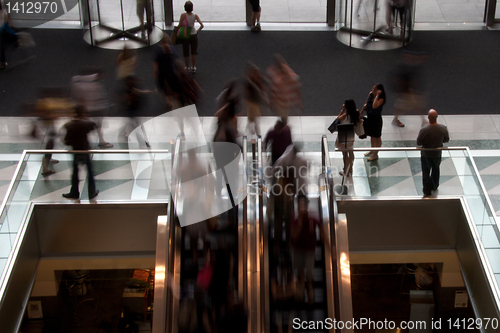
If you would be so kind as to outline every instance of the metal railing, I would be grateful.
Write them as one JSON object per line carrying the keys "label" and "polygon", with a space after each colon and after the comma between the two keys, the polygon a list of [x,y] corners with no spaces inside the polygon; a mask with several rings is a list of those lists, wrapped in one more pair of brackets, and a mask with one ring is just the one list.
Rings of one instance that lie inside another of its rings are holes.
{"label": "metal railing", "polygon": [[[441,194],[446,191],[445,184],[441,184],[438,198],[452,197],[461,198],[468,217],[474,222],[470,224],[470,232],[476,243],[476,249],[477,255],[481,260],[482,269],[490,287],[490,291],[496,305],[496,311],[500,314],[500,290],[498,284],[500,280],[500,269],[495,262],[496,258],[492,251],[500,247],[500,226],[493,206],[471,151],[468,147],[451,147],[432,149],[428,149],[409,147],[411,148],[361,148],[347,149],[357,153],[376,150],[379,154],[379,159],[400,157],[420,159],[421,151],[442,151],[442,159],[450,158],[454,168],[452,176],[458,177],[460,189],[452,188],[457,193]],[[348,200],[367,200],[364,196],[358,197],[356,193],[347,197]],[[393,196],[394,201],[406,198],[415,198],[415,196]],[[475,289],[465,280],[468,290]],[[493,233],[495,240],[492,244],[491,237]],[[493,230],[493,232],[480,232],[484,230]],[[366,175],[357,178],[370,178]],[[346,149],[335,149],[340,152]],[[477,299],[473,303],[482,301]],[[475,313],[480,317],[480,313]],[[483,240],[487,240],[486,244]]]}
{"label": "metal railing", "polygon": [[[138,150],[96,150],[84,151],[52,150],[28,150],[24,151],[19,162],[16,167],[13,178],[8,187],[5,198],[0,207],[0,230],[7,234],[5,228],[12,226],[17,221],[21,221],[26,213],[30,200],[29,191],[33,191],[34,184],[42,179],[37,179],[39,170],[33,171],[29,164],[41,165],[42,154],[72,154],[79,153],[94,154],[94,159],[104,157],[108,153],[119,159],[131,159],[140,158],[149,162],[169,158],[171,151],[167,150]],[[465,147],[451,147],[439,149],[443,152],[443,158],[448,157],[452,159],[460,179],[463,193],[459,193],[467,203],[476,228],[475,233],[479,246],[480,255],[484,262],[485,273],[491,286],[493,296],[498,307],[500,300],[497,279],[500,275],[500,271],[495,271],[489,261],[491,257],[487,251],[490,247],[482,243],[482,239],[487,236],[477,231],[486,225],[495,232],[496,237],[500,234],[499,226],[494,209],[469,148]],[[379,151],[380,160],[395,154],[408,158],[418,158],[422,149],[416,148],[353,148],[355,154],[367,151]],[[332,152],[328,151],[328,143],[324,137],[321,143],[322,164],[330,197],[335,197],[333,190],[333,167],[331,162]],[[7,279],[15,261],[15,247],[21,243],[13,240],[9,256],[3,259],[5,263],[1,271],[0,288],[0,298],[5,291]],[[19,186],[21,182],[29,183],[28,194],[19,195]],[[7,230],[11,239],[15,239],[17,230]],[[333,204],[337,200],[333,200],[330,212],[337,212]],[[262,221],[266,217],[257,212],[258,216]],[[261,182],[259,188],[265,191],[265,188]],[[70,202],[62,199],[57,203]],[[247,292],[251,291],[250,287],[244,288]],[[350,199],[358,199],[354,194]],[[49,183],[51,179],[42,181]],[[267,303],[263,302],[263,310]],[[247,233],[246,241],[250,239]],[[248,269],[246,276],[250,276]],[[259,234],[264,230],[258,230]],[[249,248],[248,242],[245,248]]]}

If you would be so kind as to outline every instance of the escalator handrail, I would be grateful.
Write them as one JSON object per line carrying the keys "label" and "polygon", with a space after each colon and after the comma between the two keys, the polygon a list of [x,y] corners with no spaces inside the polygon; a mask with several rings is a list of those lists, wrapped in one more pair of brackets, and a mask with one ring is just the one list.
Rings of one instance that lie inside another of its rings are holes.
{"label": "escalator handrail", "polygon": [[[328,201],[329,213],[329,222],[331,246],[331,257],[334,293],[334,314],[336,319],[346,322],[352,319],[352,299],[350,291],[349,254],[347,234],[347,225],[344,219],[341,224],[339,220],[338,210],[334,187],[328,144],[325,134],[322,138],[322,157],[323,175],[325,182]],[[345,275],[349,275],[348,279]],[[345,330],[351,332],[353,330]]]}
{"label": "escalator handrail", "polygon": [[179,299],[175,297],[172,288],[176,288],[176,286],[180,286],[180,252],[181,248],[180,239],[180,227],[177,223],[175,209],[177,201],[179,197],[179,193],[174,193],[174,191],[178,191],[180,188],[179,184],[181,180],[179,176],[179,171],[182,158],[182,151],[181,147],[182,143],[182,137],[179,135],[176,139],[172,157],[171,190],[171,203],[169,211],[169,229],[168,262],[167,279],[171,279],[172,286],[167,293],[167,297],[168,303],[166,317],[167,315],[167,326],[166,332],[177,332],[177,320],[176,320],[179,309]]}
{"label": "escalator handrail", "polygon": [[[176,225],[175,220],[175,209],[174,194],[170,191],[169,203],[167,207],[167,215],[165,221],[163,216],[158,216],[158,224],[165,223],[165,230],[164,235],[158,226],[158,233],[157,237],[162,237],[157,240],[156,248],[157,252],[155,267],[155,283],[154,290],[155,308],[153,314],[153,322],[152,333],[158,333],[171,332],[176,324],[175,313],[177,310],[174,292],[171,288],[175,288],[174,269],[173,263],[176,254],[176,250],[174,242]],[[166,189],[179,188],[178,183],[180,180],[178,176],[178,171],[180,163],[181,142],[182,138],[178,136],[175,142],[170,141],[173,148],[171,151],[171,183],[168,185],[167,168],[163,160],[161,164],[165,177]]]}
{"label": "escalator handrail", "polygon": [[242,174],[241,188],[243,199],[239,205],[238,222],[238,254],[239,258],[238,263],[238,293],[239,301],[247,306],[248,304],[248,291],[247,286],[248,282],[246,268],[248,259],[247,242],[248,226],[247,203],[248,169],[247,163],[248,161],[248,155],[247,138],[245,135],[242,140],[243,167]]}
{"label": "escalator handrail", "polygon": [[267,202],[267,195],[264,183],[262,137],[259,135],[257,139],[257,157],[258,179],[258,194],[257,198],[258,202],[258,208],[259,232],[258,236],[259,240],[259,256],[261,291],[260,306],[261,332],[270,332],[270,322],[269,299],[269,281],[268,240],[268,225],[267,216],[264,212]]}

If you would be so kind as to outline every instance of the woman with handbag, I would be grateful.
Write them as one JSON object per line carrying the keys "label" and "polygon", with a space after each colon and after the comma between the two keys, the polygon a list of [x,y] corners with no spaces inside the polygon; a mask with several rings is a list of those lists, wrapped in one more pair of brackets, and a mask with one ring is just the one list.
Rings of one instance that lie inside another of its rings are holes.
{"label": "woman with handbag", "polygon": [[[193,3],[187,0],[184,6],[186,13],[181,14],[179,21],[177,39],[182,39],[183,49],[183,54],[185,61],[186,70],[192,73],[196,73],[196,59],[198,44],[198,34],[204,27],[204,26],[198,15],[193,13]],[[192,66],[189,66],[189,51],[191,45],[191,60]],[[195,24],[196,20],[199,24],[201,26],[197,29],[195,29]]]}
{"label": "woman with handbag", "polygon": [[[381,135],[383,123],[382,118],[382,113],[383,107],[386,101],[386,96],[384,88],[382,84],[378,84],[373,86],[361,111],[361,116],[366,110],[367,116],[364,120],[365,137],[370,135],[371,139],[371,147],[381,147],[382,144]],[[378,151],[370,151],[365,154],[365,156],[369,156],[368,161],[374,161],[378,159]]]}
{"label": "woman with handbag", "polygon": [[[359,112],[356,107],[355,101],[351,99],[347,99],[344,103],[342,109],[337,118],[339,124],[353,124],[355,129],[356,134],[359,136],[360,134],[359,130],[361,129],[363,125]],[[347,176],[351,176],[352,174],[354,159],[354,153],[352,149],[354,141],[345,143],[339,141],[338,136],[335,144],[337,148],[344,149],[350,149],[342,151],[344,164],[344,170],[339,172],[341,176],[345,174]]]}

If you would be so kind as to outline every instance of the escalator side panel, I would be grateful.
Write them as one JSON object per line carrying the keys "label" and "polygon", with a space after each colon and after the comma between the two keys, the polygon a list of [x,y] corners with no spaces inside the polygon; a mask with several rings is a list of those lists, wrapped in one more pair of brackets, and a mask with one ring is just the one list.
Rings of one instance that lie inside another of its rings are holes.
{"label": "escalator side panel", "polygon": [[169,215],[165,216],[158,216],[157,231],[155,267],[154,306],[155,310],[153,314],[153,324],[152,333],[161,333],[165,332],[167,321],[167,315],[166,317],[167,309],[168,291],[167,284],[168,254],[169,232]]}
{"label": "escalator side panel", "polygon": [[[345,322],[352,321],[353,317],[352,303],[351,286],[350,266],[348,240],[347,219],[345,214],[338,214],[338,218],[335,222],[336,234],[337,260],[339,268],[339,293],[338,297],[341,308],[340,309],[340,316],[339,320]],[[352,328],[350,329],[343,329],[342,332],[349,333],[353,332]]]}
{"label": "escalator side panel", "polygon": [[[335,307],[334,278],[334,274],[332,264],[332,252],[325,249],[324,253],[325,265],[325,281],[326,293],[327,311],[326,313],[328,318],[335,318]],[[329,244],[333,244],[330,235],[331,235],[330,224],[330,204],[328,200],[327,189],[325,185],[322,177],[320,177],[320,188],[321,190],[318,203],[321,214],[321,220],[323,224],[325,235],[328,238]],[[329,331],[334,333],[334,328]]]}

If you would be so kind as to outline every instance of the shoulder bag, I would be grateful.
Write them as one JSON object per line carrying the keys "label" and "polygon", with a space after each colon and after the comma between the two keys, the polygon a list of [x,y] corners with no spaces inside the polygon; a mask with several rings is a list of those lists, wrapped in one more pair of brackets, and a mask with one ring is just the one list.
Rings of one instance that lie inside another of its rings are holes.
{"label": "shoulder bag", "polygon": [[191,33],[191,29],[192,29],[189,25],[187,19],[187,14],[185,14],[185,25],[179,27],[177,35],[177,39],[186,40],[188,40],[190,37]]}
{"label": "shoulder bag", "polygon": [[339,120],[337,119],[335,119],[333,123],[328,127],[328,129],[330,133],[335,133],[333,132],[337,131],[337,127],[339,123]]}

